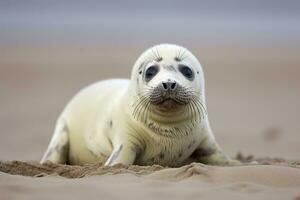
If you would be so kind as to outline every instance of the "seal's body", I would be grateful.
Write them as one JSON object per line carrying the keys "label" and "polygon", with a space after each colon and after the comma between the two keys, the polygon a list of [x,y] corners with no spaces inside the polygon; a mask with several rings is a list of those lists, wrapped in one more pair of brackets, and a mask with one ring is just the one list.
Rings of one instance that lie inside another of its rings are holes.
{"label": "seal's body", "polygon": [[217,144],[210,128],[206,108],[204,90],[204,79],[201,65],[193,55],[185,48],[174,45],[165,44],[155,46],[145,51],[135,63],[130,80],[115,79],[98,82],[84,89],[74,97],[64,110],[58,120],[55,132],[48,148],[41,162],[51,161],[55,163],[84,164],[88,163],[103,162],[107,165],[121,164],[128,165],[134,164],[145,165],[159,164],[165,166],[177,166],[182,164],[192,156],[198,161],[210,164],[218,164],[222,165],[235,163],[223,153]]}

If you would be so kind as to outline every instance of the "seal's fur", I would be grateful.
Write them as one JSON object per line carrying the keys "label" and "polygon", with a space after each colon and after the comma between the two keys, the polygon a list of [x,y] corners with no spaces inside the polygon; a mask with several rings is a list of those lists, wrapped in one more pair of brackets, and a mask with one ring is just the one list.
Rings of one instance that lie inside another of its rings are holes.
{"label": "seal's fur", "polygon": [[133,68],[130,80],[117,79],[101,81],[86,88],[76,95],[67,106],[58,120],[56,129],[47,151],[41,162],[50,161],[57,163],[84,164],[105,161],[105,165],[113,165],[119,163],[127,165],[135,164],[142,165],[148,165],[157,164],[165,166],[176,166],[180,165],[192,157],[198,161],[210,164],[218,164],[222,165],[236,163],[222,152],[215,140],[209,124],[205,99],[204,82],[204,77],[201,65],[192,53],[180,46],[168,44],[162,44],[153,47],[145,51],[138,59]]}

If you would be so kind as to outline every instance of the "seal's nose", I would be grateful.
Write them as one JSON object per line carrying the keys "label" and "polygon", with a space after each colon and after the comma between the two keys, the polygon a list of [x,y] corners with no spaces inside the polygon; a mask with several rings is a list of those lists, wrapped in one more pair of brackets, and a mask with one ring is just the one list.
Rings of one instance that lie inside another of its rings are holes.
{"label": "seal's nose", "polygon": [[166,82],[162,82],[162,87],[163,85],[164,90],[175,90],[177,85],[178,84],[174,81],[168,81]]}

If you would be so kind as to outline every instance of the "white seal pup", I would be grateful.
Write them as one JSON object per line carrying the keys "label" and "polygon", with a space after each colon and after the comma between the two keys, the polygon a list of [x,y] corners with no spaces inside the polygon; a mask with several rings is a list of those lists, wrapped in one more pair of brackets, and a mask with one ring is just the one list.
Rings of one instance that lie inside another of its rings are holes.
{"label": "white seal pup", "polygon": [[120,163],[126,165],[147,165],[158,164],[164,166],[180,166],[191,157],[195,160],[206,164],[219,165],[229,165],[237,163],[223,152],[216,141],[209,124],[205,100],[204,77],[202,67],[194,55],[186,49],[177,45],[161,44],[146,50],[138,59],[134,65],[130,80],[115,79],[98,82],[84,89],[72,99],[58,119],[55,131],[48,148],[40,163],[48,161],[55,163],[64,163],[80,165],[90,163],[103,162],[109,166]]}

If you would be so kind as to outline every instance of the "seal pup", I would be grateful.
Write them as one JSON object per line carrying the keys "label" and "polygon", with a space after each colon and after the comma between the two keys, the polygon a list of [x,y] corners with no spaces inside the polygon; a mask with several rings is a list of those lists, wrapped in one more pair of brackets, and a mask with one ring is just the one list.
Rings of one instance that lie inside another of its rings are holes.
{"label": "seal pup", "polygon": [[145,51],[134,64],[130,80],[116,79],[101,81],[85,88],[76,95],[66,107],[58,119],[54,134],[47,150],[40,163],[48,161],[55,163],[64,163],[80,165],[105,161],[105,165],[110,166],[117,164],[132,165],[151,165],[156,164],[173,167],[182,165],[191,158],[202,163],[214,165],[230,165],[238,163],[226,155],[221,149],[217,143],[210,127],[205,100],[204,77],[202,67],[194,55],[184,47],[170,44],[160,44]]}

